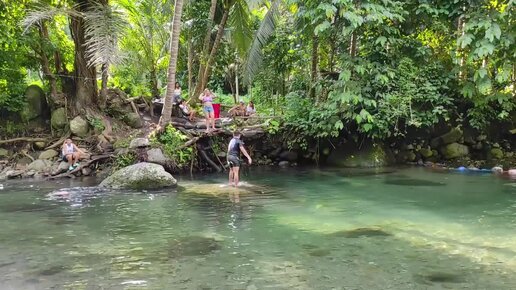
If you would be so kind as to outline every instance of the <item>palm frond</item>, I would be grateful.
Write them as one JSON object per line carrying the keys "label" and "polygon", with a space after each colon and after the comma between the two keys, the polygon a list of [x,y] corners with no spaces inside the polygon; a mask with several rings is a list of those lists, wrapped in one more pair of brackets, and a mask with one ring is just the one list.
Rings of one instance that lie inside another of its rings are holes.
{"label": "palm frond", "polygon": [[274,34],[281,0],[273,0],[269,9],[265,15],[261,23],[259,28],[256,32],[250,49],[245,62],[244,77],[244,82],[250,84],[258,72],[263,61],[263,56],[262,49],[267,43],[270,37]]}
{"label": "palm frond", "polygon": [[235,3],[232,10],[229,21],[230,27],[231,27],[229,35],[231,40],[237,49],[237,50],[241,56],[244,56],[249,49],[252,38],[252,30],[251,26],[252,24],[249,16],[250,14],[249,9],[245,1],[240,0]]}
{"label": "palm frond", "polygon": [[84,13],[85,25],[85,32],[86,40],[85,44],[87,57],[89,66],[99,66],[105,64],[115,64],[121,62],[121,56],[118,50],[118,40],[122,35],[127,24],[122,11],[117,8],[117,7],[100,3],[95,3]]}
{"label": "palm frond", "polygon": [[37,24],[41,22],[41,21],[50,20],[59,15],[76,16],[81,18],[81,13],[77,11],[74,7],[70,8],[64,7],[56,7],[49,5],[39,5],[29,11],[28,11],[21,24],[24,30],[23,33],[26,33],[28,29]]}

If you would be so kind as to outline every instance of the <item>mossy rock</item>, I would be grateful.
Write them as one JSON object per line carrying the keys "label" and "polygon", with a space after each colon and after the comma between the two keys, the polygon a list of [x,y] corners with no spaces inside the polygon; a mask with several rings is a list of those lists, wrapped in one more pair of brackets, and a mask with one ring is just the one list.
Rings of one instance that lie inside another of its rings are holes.
{"label": "mossy rock", "polygon": [[395,160],[390,151],[381,144],[368,144],[370,145],[365,145],[361,148],[353,147],[345,147],[339,148],[333,151],[328,158],[327,162],[330,165],[342,167],[359,168],[383,167],[395,164]]}
{"label": "mossy rock", "polygon": [[141,128],[143,127],[143,123],[141,118],[139,114],[132,112],[124,115],[123,120],[127,125],[131,127],[136,129]]}
{"label": "mossy rock", "polygon": [[149,190],[160,189],[177,186],[177,181],[170,173],[166,172],[163,166],[157,164],[142,162],[120,169],[107,178],[103,180],[99,186],[102,187],[118,189]]}
{"label": "mossy rock", "polygon": [[466,156],[469,154],[469,150],[468,146],[457,143],[453,143],[445,146],[441,148],[441,154],[442,154],[444,158],[448,160]]}
{"label": "mossy rock", "polygon": [[55,110],[54,110],[51,115],[51,124],[52,128],[58,130],[62,130],[67,126],[68,122],[68,121],[65,108],[59,108]]}
{"label": "mossy rock", "polygon": [[241,182],[239,187],[234,187],[227,184],[218,183],[196,184],[183,184],[183,187],[179,191],[189,194],[202,195],[206,195],[220,197],[225,197],[231,194],[242,194],[246,195],[253,194],[261,194],[264,189],[258,186],[253,186],[249,184]]}
{"label": "mossy rock", "polygon": [[70,123],[70,129],[73,134],[80,137],[84,137],[88,136],[89,130],[89,124],[85,119],[80,116],[76,116]]}
{"label": "mossy rock", "polygon": [[458,141],[462,138],[463,134],[463,132],[457,128],[453,128],[447,133],[431,140],[430,144],[432,148],[436,148],[440,146],[454,143]]}
{"label": "mossy rock", "polygon": [[504,153],[502,149],[498,148],[492,148],[490,151],[490,155],[492,159],[498,159],[498,160],[503,158],[504,157]]}
{"label": "mossy rock", "polygon": [[21,113],[25,121],[29,121],[38,118],[42,118],[48,120],[49,114],[49,110],[48,105],[44,91],[40,87],[36,85],[32,85],[26,88],[25,97],[27,104],[23,109],[22,113]]}

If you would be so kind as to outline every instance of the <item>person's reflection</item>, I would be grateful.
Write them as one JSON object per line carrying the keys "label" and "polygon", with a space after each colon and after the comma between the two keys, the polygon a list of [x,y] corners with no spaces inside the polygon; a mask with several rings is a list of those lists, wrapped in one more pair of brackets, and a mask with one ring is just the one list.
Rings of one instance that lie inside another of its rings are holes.
{"label": "person's reflection", "polygon": [[239,193],[238,189],[235,189],[235,190],[229,193],[229,198],[232,203],[240,203],[240,200]]}

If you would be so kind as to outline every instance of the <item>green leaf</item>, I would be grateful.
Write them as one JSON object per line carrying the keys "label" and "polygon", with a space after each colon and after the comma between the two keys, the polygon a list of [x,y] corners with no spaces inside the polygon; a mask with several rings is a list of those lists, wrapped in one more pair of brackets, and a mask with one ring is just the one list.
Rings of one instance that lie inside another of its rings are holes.
{"label": "green leaf", "polygon": [[331,26],[330,22],[329,22],[325,20],[321,24],[317,25],[315,29],[314,30],[314,34],[317,35],[321,32],[323,32]]}
{"label": "green leaf", "polygon": [[464,48],[471,44],[474,38],[475,37],[471,34],[467,33],[463,35],[457,40],[458,45],[462,48]]}
{"label": "green leaf", "polygon": [[466,97],[471,98],[475,95],[476,89],[475,85],[473,83],[469,82],[468,82],[463,86],[462,90],[462,94]]}
{"label": "green leaf", "polygon": [[386,45],[385,44],[387,40],[387,38],[385,36],[381,36],[377,38],[375,42],[375,44],[380,44],[382,47]]}
{"label": "green leaf", "polygon": [[343,81],[349,81],[351,77],[351,71],[346,69],[344,70],[340,73],[339,79]]}
{"label": "green leaf", "polygon": [[499,25],[495,23],[492,23],[490,27],[486,30],[485,34],[485,38],[489,39],[492,43],[495,38],[497,39],[500,39],[501,34],[501,30]]}
{"label": "green leaf", "polygon": [[337,130],[342,130],[344,127],[344,125],[342,121],[340,120],[339,120],[334,124],[334,128]]}
{"label": "green leaf", "polygon": [[369,132],[373,127],[373,125],[369,123],[367,123],[363,125],[363,131],[365,132]]}

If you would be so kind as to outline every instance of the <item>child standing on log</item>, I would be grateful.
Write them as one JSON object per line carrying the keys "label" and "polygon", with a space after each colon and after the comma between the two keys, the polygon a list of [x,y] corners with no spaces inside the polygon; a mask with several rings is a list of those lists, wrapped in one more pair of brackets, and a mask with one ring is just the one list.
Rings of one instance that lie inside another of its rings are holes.
{"label": "child standing on log", "polygon": [[227,156],[227,161],[230,168],[229,175],[229,184],[230,186],[233,182],[235,187],[237,187],[239,182],[239,171],[241,162],[240,155],[241,151],[248,160],[249,164],[251,164],[252,160],[244,147],[244,142],[240,138],[242,134],[238,131],[233,132],[233,137],[229,143],[228,147]]}

